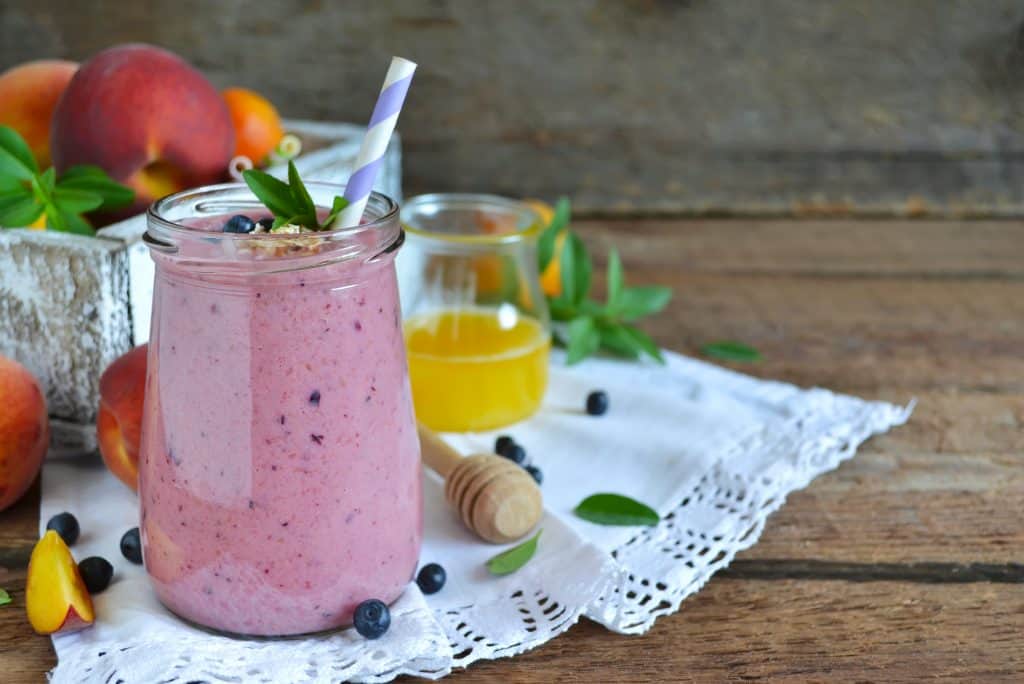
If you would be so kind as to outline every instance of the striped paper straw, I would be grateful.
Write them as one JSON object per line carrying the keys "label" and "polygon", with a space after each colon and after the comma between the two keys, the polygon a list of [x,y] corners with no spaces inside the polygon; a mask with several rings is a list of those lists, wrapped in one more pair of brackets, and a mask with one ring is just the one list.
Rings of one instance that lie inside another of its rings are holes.
{"label": "striped paper straw", "polygon": [[355,226],[360,223],[367,201],[395,126],[416,67],[415,63],[399,57],[393,57],[354,166],[354,170],[348,181],[344,195],[349,203],[339,217],[337,225],[341,227]]}

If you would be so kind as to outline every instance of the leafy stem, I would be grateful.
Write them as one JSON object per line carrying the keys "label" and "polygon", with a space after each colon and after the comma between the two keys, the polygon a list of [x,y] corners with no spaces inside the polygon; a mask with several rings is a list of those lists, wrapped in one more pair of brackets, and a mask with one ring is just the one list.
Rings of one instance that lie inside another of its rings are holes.
{"label": "leafy stem", "polygon": [[583,242],[569,227],[570,203],[563,197],[557,204],[551,221],[539,238],[538,247],[539,266],[542,272],[556,259],[560,275],[560,292],[547,298],[553,320],[564,323],[567,363],[574,364],[602,349],[623,358],[638,359],[645,355],[664,364],[660,349],[649,336],[633,324],[641,318],[661,312],[673,296],[670,288],[658,286],[627,286],[622,261],[614,247],[609,254],[606,276],[607,296],[603,303],[590,297],[594,266]]}
{"label": "leafy stem", "polygon": [[288,161],[288,182],[283,181],[262,171],[251,169],[243,172],[243,178],[250,189],[274,216],[271,232],[285,225],[298,225],[313,231],[331,230],[336,219],[349,203],[344,197],[334,196],[331,209],[322,224],[319,220],[316,207],[293,162]]}

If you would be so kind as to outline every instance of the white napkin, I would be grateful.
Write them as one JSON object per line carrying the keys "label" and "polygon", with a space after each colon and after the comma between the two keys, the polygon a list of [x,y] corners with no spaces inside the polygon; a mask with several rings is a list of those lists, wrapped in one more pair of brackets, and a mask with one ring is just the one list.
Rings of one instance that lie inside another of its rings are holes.
{"label": "white napkin", "polygon": [[[122,532],[138,523],[135,496],[92,458],[73,463],[47,462],[44,473],[41,524],[64,509],[78,516],[83,534],[73,550],[77,558],[101,554],[115,565],[114,583],[95,599],[98,620],[90,630],[53,637],[59,660],[52,682],[122,681],[126,684],[160,681],[335,682],[344,680],[387,681],[402,674],[436,678],[476,660],[510,656],[539,645],[565,631],[584,615],[622,633],[643,633],[659,616],[673,612],[739,551],[755,543],[769,514],[783,504],[786,496],[852,455],[863,440],[907,420],[910,408],[762,381],[668,352],[668,367],[594,359],[567,369],[556,352],[545,406],[534,418],[494,433],[447,436],[452,445],[467,453],[491,450],[496,434],[511,434],[543,471],[546,510],[537,555],[516,573],[500,578],[489,576],[483,563],[501,549],[474,539],[444,503],[440,482],[431,474],[425,480],[425,537],[421,563],[440,562],[449,576],[442,592],[424,598],[413,583],[392,610],[392,629],[378,641],[366,641],[350,630],[327,635],[289,639],[237,639],[212,634],[182,623],[157,604],[141,568],[124,561],[117,546]],[[663,516],[659,526],[641,529],[598,526],[575,517],[571,510],[585,497],[596,492],[619,492],[649,504]],[[591,417],[583,412],[584,397],[593,389],[604,389],[612,404],[605,416]]]}

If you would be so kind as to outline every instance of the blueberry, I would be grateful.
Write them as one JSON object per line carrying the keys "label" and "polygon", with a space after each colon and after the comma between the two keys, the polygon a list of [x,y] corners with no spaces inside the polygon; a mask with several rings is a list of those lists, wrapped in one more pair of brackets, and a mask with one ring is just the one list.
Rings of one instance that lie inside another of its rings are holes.
{"label": "blueberry", "polygon": [[506,435],[502,435],[497,438],[495,443],[494,450],[495,454],[504,455],[506,450],[515,445],[514,439],[510,436]]}
{"label": "blueberry", "polygon": [[522,465],[526,462],[527,455],[525,450],[521,445],[515,444],[503,453],[501,455],[517,464]]}
{"label": "blueberry", "polygon": [[251,233],[255,228],[255,222],[247,216],[241,215],[236,215],[228,219],[223,228],[223,232],[232,233]]}
{"label": "blueberry", "polygon": [[372,599],[361,602],[357,607],[354,614],[354,627],[358,633],[368,639],[377,639],[387,632],[390,625],[390,613],[387,605],[377,599]]}
{"label": "blueberry", "polygon": [[536,465],[530,465],[525,467],[526,472],[535,480],[538,485],[542,484],[543,478],[543,474],[541,470]]}
{"label": "blueberry", "polygon": [[109,586],[113,571],[112,565],[106,559],[96,556],[85,558],[78,563],[78,570],[81,575],[85,585],[90,594],[96,594],[101,592]]}
{"label": "blueberry", "polygon": [[123,556],[132,563],[139,564],[143,563],[139,527],[134,527],[127,531],[122,537],[120,541],[120,549]]}
{"label": "blueberry", "polygon": [[587,397],[586,402],[586,413],[593,416],[603,415],[609,409],[609,399],[607,394],[603,391],[592,391]]}
{"label": "blueberry", "polygon": [[442,566],[436,563],[430,563],[422,568],[416,577],[416,581],[420,589],[424,594],[428,595],[436,593],[442,589],[446,581],[446,572]]}
{"label": "blueberry", "polygon": [[267,217],[268,218],[263,218],[256,222],[259,225],[263,227],[266,231],[270,231],[273,225],[274,220],[273,218]]}
{"label": "blueberry", "polygon": [[73,545],[79,537],[80,531],[79,524],[75,516],[68,512],[63,512],[52,517],[46,525],[46,529],[55,531],[64,541],[69,546]]}

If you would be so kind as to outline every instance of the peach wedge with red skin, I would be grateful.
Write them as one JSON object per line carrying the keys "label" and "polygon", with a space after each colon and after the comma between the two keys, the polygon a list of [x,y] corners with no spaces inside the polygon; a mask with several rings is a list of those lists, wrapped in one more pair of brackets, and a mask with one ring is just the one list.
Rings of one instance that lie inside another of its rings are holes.
{"label": "peach wedge with red skin", "polygon": [[12,360],[0,356],[0,438],[0,511],[9,507],[21,497],[33,482],[41,466],[49,444],[49,426],[45,401],[40,386],[26,369]]}
{"label": "peach wedge with red skin", "polygon": [[216,89],[201,73],[172,52],[151,45],[127,44],[103,50],[82,65],[68,85],[53,115],[51,145],[54,164],[59,173],[76,164],[97,164],[114,179],[130,186],[137,192],[133,206],[121,212],[127,216],[144,210],[154,199],[188,188],[214,183],[224,179],[235,148],[235,136],[227,106]]}
{"label": "peach wedge with red skin", "polygon": [[100,404],[97,417],[97,437],[102,457],[110,471],[135,491],[138,487],[138,465],[144,405],[148,345],[141,345],[121,356],[106,369],[100,379]]}
{"label": "peach wedge with red skin", "polygon": [[26,610],[29,621],[35,631],[44,635],[75,631],[90,626],[96,618],[91,598],[68,547],[55,531],[49,530],[35,545],[30,558],[26,587]]}

